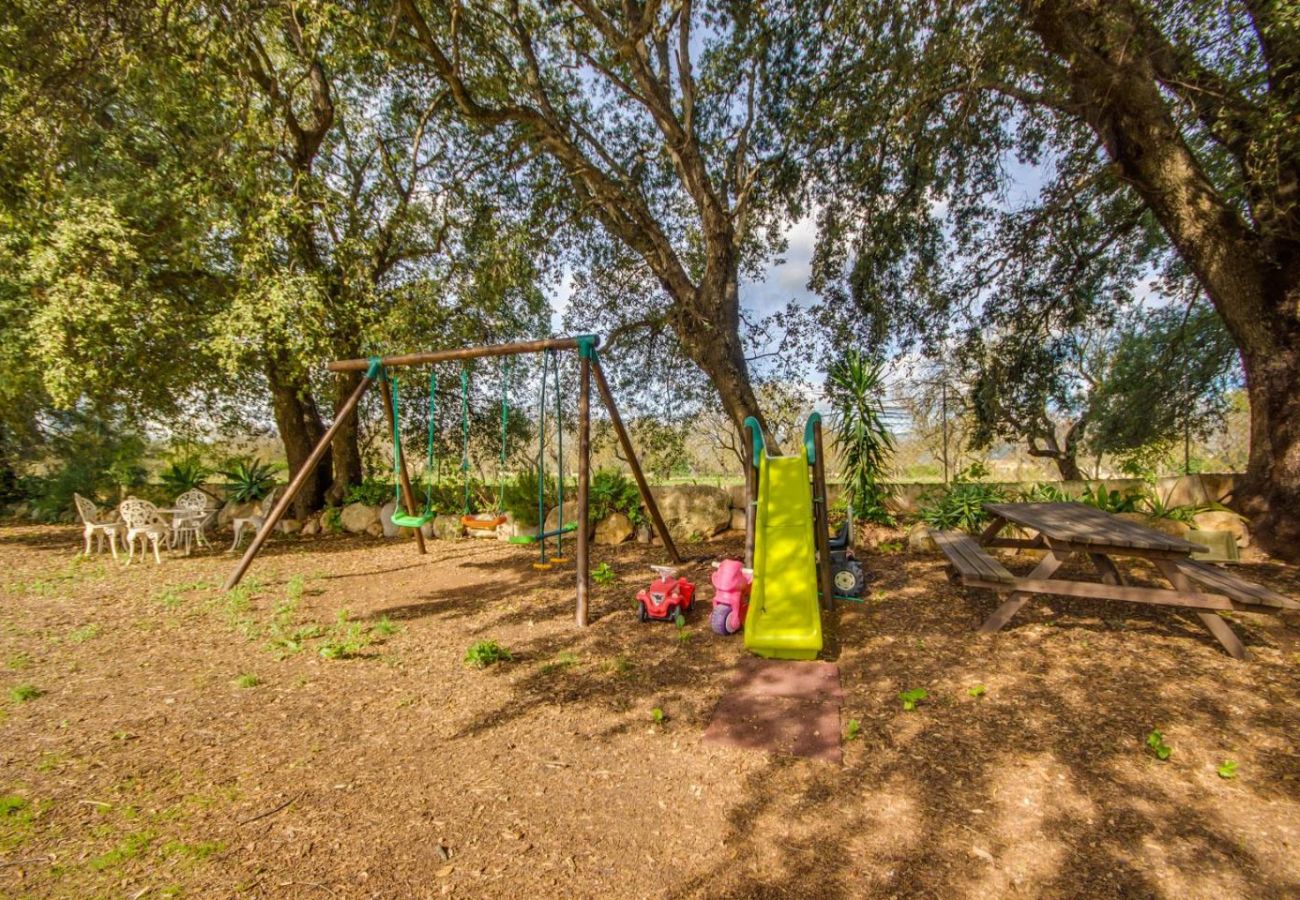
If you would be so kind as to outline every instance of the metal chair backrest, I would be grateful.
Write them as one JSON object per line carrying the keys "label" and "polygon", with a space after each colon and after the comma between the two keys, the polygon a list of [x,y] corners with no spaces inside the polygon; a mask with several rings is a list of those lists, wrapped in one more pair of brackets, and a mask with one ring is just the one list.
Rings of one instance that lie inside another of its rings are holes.
{"label": "metal chair backrest", "polygon": [[191,489],[178,496],[174,501],[174,505],[177,509],[181,509],[198,514],[205,514],[209,512],[210,508],[208,495],[200,489]]}
{"label": "metal chair backrest", "polygon": [[84,524],[89,525],[104,524],[105,520],[101,516],[98,507],[92,502],[78,493],[74,493],[74,503],[78,513]]}
{"label": "metal chair backrest", "polygon": [[129,498],[120,505],[119,510],[121,517],[128,527],[132,529],[165,524],[155,505],[148,501],[136,498]]}

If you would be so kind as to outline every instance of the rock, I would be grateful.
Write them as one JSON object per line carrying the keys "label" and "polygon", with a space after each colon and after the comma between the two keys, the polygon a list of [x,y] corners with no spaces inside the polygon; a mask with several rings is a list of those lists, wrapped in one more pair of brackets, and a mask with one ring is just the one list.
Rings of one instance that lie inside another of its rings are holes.
{"label": "rock", "polygon": [[1245,521],[1237,514],[1227,510],[1213,510],[1197,514],[1194,518],[1195,528],[1202,531],[1222,531],[1232,534],[1237,546],[1243,549],[1251,545],[1251,536]]}
{"label": "rock", "polygon": [[379,521],[375,521],[365,529],[365,533],[370,536],[375,537],[384,537],[384,529]]}
{"label": "rock", "polygon": [[319,535],[321,528],[319,518],[314,517],[304,522],[301,529],[301,534],[305,536],[310,536]]}
{"label": "rock", "polygon": [[635,537],[637,543],[648,545],[652,543],[653,539],[653,533],[651,528],[647,525],[642,525],[637,528]]}
{"label": "rock", "polygon": [[737,531],[745,531],[747,527],[747,521],[746,510],[742,508],[740,509],[732,508],[731,513],[730,530]]}
{"label": "rock", "polygon": [[938,548],[934,541],[929,534],[929,526],[923,522],[918,522],[910,528],[907,537],[907,543],[908,549],[914,552],[938,552]]}
{"label": "rock", "polygon": [[278,526],[280,531],[284,534],[289,535],[300,533],[303,529],[303,524],[300,520],[289,518],[285,518],[280,521]]}
{"label": "rock", "polygon": [[[551,509],[546,516],[544,524],[544,530],[550,532],[560,527],[559,520],[559,506]],[[577,508],[576,501],[566,498],[564,509],[564,516],[565,524],[575,523],[577,519]],[[594,532],[589,528],[589,536]],[[527,528],[523,533],[530,533]]]}
{"label": "rock", "polygon": [[739,509],[743,511],[747,503],[746,490],[746,485],[742,483],[738,485],[732,485],[727,488],[730,500],[730,504],[733,509]]}
{"label": "rock", "polygon": [[431,521],[433,534],[439,539],[450,540],[461,538],[463,532],[463,526],[459,515],[437,515]]}
{"label": "rock", "polygon": [[13,507],[10,514],[14,519],[22,519],[29,515],[31,508],[29,504],[25,502],[20,502]]}
{"label": "rock", "polygon": [[434,531],[433,519],[421,525],[420,530],[425,539],[434,539],[436,535]]}
{"label": "rock", "polygon": [[631,519],[626,515],[620,512],[615,512],[597,523],[595,527],[595,543],[610,546],[621,544],[633,536],[635,529]]}
{"label": "rock", "polygon": [[674,538],[688,540],[694,536],[698,538],[708,538],[726,529],[731,523],[731,498],[729,492],[720,488],[703,485],[675,485],[655,487],[651,489],[666,525]]}
{"label": "rock", "polygon": [[397,507],[396,500],[394,499],[387,502],[380,510],[379,518],[383,536],[389,538],[398,537],[401,526],[393,525],[391,518]]}
{"label": "rock", "polygon": [[217,528],[222,529],[230,527],[232,520],[236,518],[249,518],[257,514],[260,503],[259,501],[251,501],[243,503],[228,501],[222,507],[217,516]]}
{"label": "rock", "polygon": [[1185,539],[1190,527],[1176,520],[1165,518],[1155,518],[1143,513],[1117,513],[1119,518],[1132,522],[1173,537]]}
{"label": "rock", "polygon": [[342,509],[340,519],[342,527],[346,532],[354,534],[366,533],[371,525],[379,525],[379,508],[358,502],[349,504]]}

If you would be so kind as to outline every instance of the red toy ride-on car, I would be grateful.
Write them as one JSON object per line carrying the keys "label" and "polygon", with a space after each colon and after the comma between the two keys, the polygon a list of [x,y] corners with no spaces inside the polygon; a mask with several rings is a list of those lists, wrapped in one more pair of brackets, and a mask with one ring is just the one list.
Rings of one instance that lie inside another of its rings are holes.
{"label": "red toy ride-on car", "polygon": [[668,566],[651,566],[652,570],[656,573],[656,577],[649,587],[637,593],[639,619],[643,622],[654,620],[670,621],[675,619],[679,612],[684,615],[691,607],[696,586],[685,579],[678,576],[675,568]]}

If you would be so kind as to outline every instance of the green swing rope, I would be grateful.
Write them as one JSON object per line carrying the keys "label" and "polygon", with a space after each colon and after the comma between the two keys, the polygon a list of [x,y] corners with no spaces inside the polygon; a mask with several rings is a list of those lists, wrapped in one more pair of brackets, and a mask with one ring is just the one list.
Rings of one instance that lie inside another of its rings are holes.
{"label": "green swing rope", "polygon": [[393,418],[393,445],[395,496],[395,508],[390,520],[400,527],[421,527],[433,517],[433,478],[435,443],[436,397],[436,376],[431,371],[429,401],[430,405],[427,450],[427,462],[428,476],[424,509],[418,513],[405,513],[402,493],[401,476],[403,460],[400,436],[399,380],[395,375],[389,378]]}
{"label": "green swing rope", "polygon": [[469,451],[470,424],[469,417],[469,373],[468,364],[463,364],[461,372],[462,424],[463,440],[463,446],[461,468],[463,483],[463,515],[470,515],[470,481],[469,474],[470,470]]}

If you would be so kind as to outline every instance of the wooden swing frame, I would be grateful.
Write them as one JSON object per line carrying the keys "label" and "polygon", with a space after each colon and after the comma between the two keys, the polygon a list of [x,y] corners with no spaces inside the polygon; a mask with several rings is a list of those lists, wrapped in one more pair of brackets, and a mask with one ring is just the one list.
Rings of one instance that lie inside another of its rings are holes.
{"label": "wooden swing frame", "polygon": [[[391,369],[489,357],[514,356],[549,351],[577,351],[579,358],[578,428],[579,461],[578,472],[578,523],[587,523],[589,514],[591,386],[594,382],[629,465],[654,528],[674,565],[683,563],[645,477],[603,371],[598,355],[599,335],[579,335],[567,337],[424,352],[382,358],[341,360],[328,363],[326,368],[333,373],[363,372],[361,381],[335,415],[334,420],[283,493],[222,588],[227,591],[239,584],[268,538],[330,446],[335,434],[355,411],[366,391],[382,378],[382,373]],[[588,601],[590,589],[589,527],[578,527],[576,534],[576,625],[584,628],[588,623]],[[398,473],[406,512],[413,514],[418,507],[403,457]],[[387,391],[380,391],[390,432],[395,424],[392,400]],[[415,542],[420,555],[427,552],[422,531],[415,529]]]}

